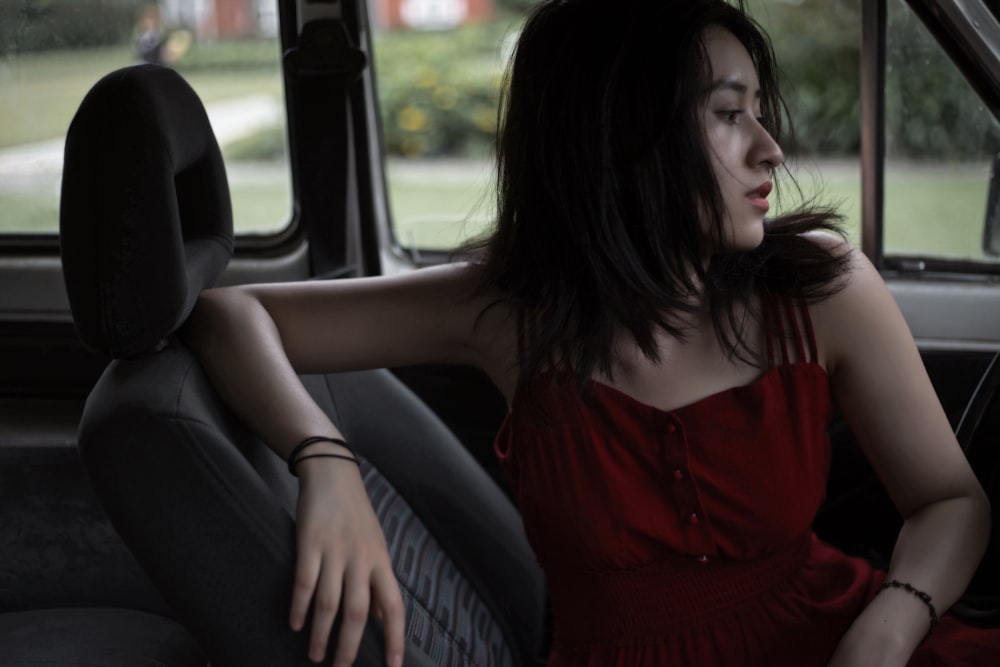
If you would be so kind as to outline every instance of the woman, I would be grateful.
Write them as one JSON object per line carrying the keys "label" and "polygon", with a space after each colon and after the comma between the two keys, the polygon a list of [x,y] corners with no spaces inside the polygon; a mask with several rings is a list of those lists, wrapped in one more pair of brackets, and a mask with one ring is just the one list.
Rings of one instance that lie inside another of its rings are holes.
{"label": "woman", "polygon": [[[344,612],[334,665],[350,665],[370,608],[385,622],[388,665],[401,664],[404,613],[381,533],[348,448],[311,436],[340,437],[336,427],[306,394],[295,374],[437,362],[475,365],[487,373],[512,406],[496,444],[548,580],[557,621],[551,665],[905,665],[914,653],[924,659],[965,630],[948,620],[918,649],[933,622],[960,596],[984,550],[990,509],[936,399],[904,321],[874,268],[836,234],[829,212],[811,211],[765,223],[772,176],[784,159],[777,142],[782,108],[769,43],[742,10],[719,0],[631,0],[609,13],[601,0],[547,0],[537,7],[522,33],[511,70],[499,147],[499,224],[471,263],[423,270],[399,277],[238,287],[205,292],[185,335],[225,398],[278,454],[291,458],[301,480],[298,514],[298,559],[290,622],[298,630],[313,605],[310,656],[321,661],[334,615]],[[852,428],[905,520],[886,578],[816,540],[809,527],[824,493],[831,397]],[[1000,647],[968,632],[984,652]]]}

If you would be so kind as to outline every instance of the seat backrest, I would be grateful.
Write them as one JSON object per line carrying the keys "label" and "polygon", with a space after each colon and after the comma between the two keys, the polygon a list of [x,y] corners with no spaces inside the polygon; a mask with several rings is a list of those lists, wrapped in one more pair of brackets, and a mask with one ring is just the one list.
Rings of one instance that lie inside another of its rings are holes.
{"label": "seat backrest", "polygon": [[[286,624],[294,566],[294,507],[298,488],[281,460],[259,442],[219,400],[193,355],[173,334],[188,316],[200,290],[216,282],[233,249],[231,214],[219,151],[200,100],[177,73],[147,65],[122,69],[103,78],[86,97],[68,133],[60,226],[64,271],[73,314],[81,339],[89,346],[114,358],[89,396],[79,431],[80,453],[96,491],[121,536],[179,618],[200,641],[214,665],[306,665],[307,633],[292,633]],[[366,487],[384,529],[407,609],[407,665],[531,665],[541,646],[544,585],[512,504],[437,418],[387,371],[375,371],[303,378],[308,388],[359,450]],[[367,628],[357,665],[384,665],[377,622]]]}
{"label": "seat backrest", "polygon": [[993,506],[992,519],[992,529],[986,553],[971,582],[964,597],[954,610],[967,619],[988,622],[994,625],[1000,623],[1000,429],[1000,353],[997,353],[984,373],[969,402],[956,429],[956,436]]}

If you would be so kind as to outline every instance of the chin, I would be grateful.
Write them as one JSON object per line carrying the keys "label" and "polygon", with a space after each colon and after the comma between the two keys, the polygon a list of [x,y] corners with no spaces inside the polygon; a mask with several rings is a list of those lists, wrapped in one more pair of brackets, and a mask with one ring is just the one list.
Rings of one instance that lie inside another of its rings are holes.
{"label": "chin", "polygon": [[751,252],[760,246],[764,239],[764,226],[762,221],[748,225],[737,231],[728,238],[725,245],[721,250],[725,253],[730,253]]}

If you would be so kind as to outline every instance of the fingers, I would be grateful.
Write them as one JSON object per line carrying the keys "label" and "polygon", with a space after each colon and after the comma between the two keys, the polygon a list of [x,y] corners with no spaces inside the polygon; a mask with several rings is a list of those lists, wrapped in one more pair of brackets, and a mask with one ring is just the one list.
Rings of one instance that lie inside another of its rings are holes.
{"label": "fingers", "polygon": [[321,662],[326,654],[328,640],[341,603],[341,594],[344,579],[342,570],[335,567],[323,568],[320,574],[320,580],[317,586],[313,610],[313,620],[309,646],[309,658],[315,662]]}
{"label": "fingers", "polygon": [[370,589],[368,583],[355,572],[347,571],[344,577],[345,585],[342,606],[340,631],[333,663],[334,667],[350,667],[356,657],[364,629],[368,619],[370,600]]}
{"label": "fingers", "polygon": [[304,549],[300,549],[296,569],[290,614],[290,625],[295,632],[304,629],[310,606],[313,612],[308,652],[311,661],[320,662],[324,659],[331,631],[339,611],[342,617],[333,663],[334,667],[348,667],[355,661],[370,611],[384,623],[386,663],[389,667],[400,667],[403,661],[404,647],[405,613],[398,584],[386,557],[384,562],[372,567],[356,567],[344,569],[334,562],[322,558],[321,552]]}
{"label": "fingers", "polygon": [[378,615],[383,623],[383,630],[385,641],[386,662],[388,667],[401,667],[403,662],[405,622],[405,611],[403,605],[398,583],[389,566],[375,570],[372,579],[373,602]]}
{"label": "fingers", "polygon": [[319,552],[313,552],[300,548],[298,552],[289,621],[292,629],[297,632],[304,628],[305,622],[319,575],[321,558]]}
{"label": "fingers", "polygon": [[402,665],[405,617],[398,584],[393,573],[382,530],[371,508],[359,477],[340,478],[345,469],[335,467],[320,468],[301,478],[297,522],[297,558],[289,621],[294,632],[305,628],[311,607],[312,617],[308,649],[309,659],[320,663],[325,657],[335,619],[340,616],[333,666],[348,667],[356,658],[369,613],[374,613],[383,620],[386,630],[386,663],[391,667]]}

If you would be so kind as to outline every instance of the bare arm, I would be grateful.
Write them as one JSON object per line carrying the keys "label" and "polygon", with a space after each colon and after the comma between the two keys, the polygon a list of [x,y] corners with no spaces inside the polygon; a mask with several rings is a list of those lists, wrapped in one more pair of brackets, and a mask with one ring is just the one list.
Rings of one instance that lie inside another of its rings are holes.
{"label": "bare arm", "polygon": [[399,277],[254,285],[204,291],[183,335],[225,399],[278,454],[286,457],[294,445],[304,437],[324,432],[329,425],[326,415],[316,407],[297,378],[297,373],[334,372],[439,361],[482,365],[481,354],[473,329],[479,305],[469,298],[472,274],[466,267],[446,266],[416,272]]}
{"label": "bare arm", "polygon": [[[468,268],[451,266],[415,272],[402,277],[246,286],[205,291],[183,334],[227,404],[278,454],[285,459],[298,442],[313,435],[340,436],[340,432],[308,394],[297,373],[341,371],[435,361],[491,366],[484,351],[493,338],[476,334],[475,319],[481,306],[469,298],[474,277]],[[323,458],[304,461],[298,467],[300,482],[297,525],[297,564],[289,625],[300,631],[311,604],[314,608],[309,657],[322,660],[333,621],[339,610],[344,616],[334,662],[337,666],[353,663],[370,607],[384,619],[388,665],[402,664],[404,611],[380,527],[371,508],[356,466],[338,459]],[[308,453],[342,453],[335,444],[313,444]]]}
{"label": "bare arm", "polygon": [[[989,504],[956,440],[927,375],[907,325],[877,271],[858,251],[852,250],[856,266],[844,290],[813,309],[819,343],[828,369],[835,401],[904,519],[887,576],[909,584],[929,594],[940,615],[961,596],[984,552],[989,530]],[[889,589],[878,595],[855,622],[843,640],[831,665],[904,665],[930,626],[929,609],[915,596],[901,589]]]}

